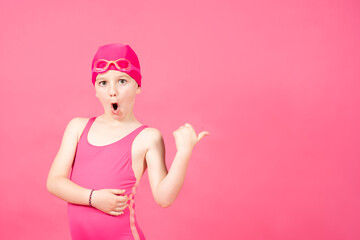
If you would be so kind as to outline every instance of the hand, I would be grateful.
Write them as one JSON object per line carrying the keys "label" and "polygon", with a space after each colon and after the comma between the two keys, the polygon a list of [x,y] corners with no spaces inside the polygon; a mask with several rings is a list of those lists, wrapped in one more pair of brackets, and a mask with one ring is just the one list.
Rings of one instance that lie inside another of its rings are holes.
{"label": "hand", "polygon": [[124,213],[123,210],[128,206],[127,201],[128,201],[128,197],[123,195],[124,196],[118,196],[118,194],[121,194],[125,192],[125,190],[117,189],[101,189],[99,190],[94,190],[92,194],[91,201],[91,205],[96,208],[106,213],[111,215],[118,216]]}
{"label": "hand", "polygon": [[209,132],[205,131],[201,132],[198,136],[192,126],[188,123],[184,124],[186,125],[180,127],[175,131],[173,133],[174,139],[175,137],[176,147],[178,151],[191,151],[194,147],[204,136],[209,135]]}

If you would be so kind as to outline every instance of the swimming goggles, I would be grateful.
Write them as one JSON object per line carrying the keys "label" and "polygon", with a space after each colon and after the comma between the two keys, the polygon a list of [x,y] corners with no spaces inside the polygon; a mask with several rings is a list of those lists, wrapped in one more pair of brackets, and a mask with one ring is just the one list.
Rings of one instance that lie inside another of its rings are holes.
{"label": "swimming goggles", "polygon": [[115,66],[118,70],[123,71],[129,71],[132,67],[130,61],[124,58],[118,58],[120,59],[110,61],[105,59],[99,59],[94,63],[93,72],[97,72],[97,73],[101,72],[105,72],[109,67],[111,63],[114,63]]}

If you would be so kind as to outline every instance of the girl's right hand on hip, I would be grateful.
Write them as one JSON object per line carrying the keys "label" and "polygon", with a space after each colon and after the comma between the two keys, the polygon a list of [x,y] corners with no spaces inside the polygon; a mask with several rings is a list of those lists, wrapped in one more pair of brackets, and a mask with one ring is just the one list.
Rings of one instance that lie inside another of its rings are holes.
{"label": "girl's right hand on hip", "polygon": [[91,205],[96,208],[110,215],[117,216],[118,216],[124,213],[124,209],[128,206],[127,202],[128,200],[128,196],[126,195],[119,195],[124,193],[125,191],[126,190],[116,189],[101,189],[99,190],[94,190],[92,194],[91,201]]}

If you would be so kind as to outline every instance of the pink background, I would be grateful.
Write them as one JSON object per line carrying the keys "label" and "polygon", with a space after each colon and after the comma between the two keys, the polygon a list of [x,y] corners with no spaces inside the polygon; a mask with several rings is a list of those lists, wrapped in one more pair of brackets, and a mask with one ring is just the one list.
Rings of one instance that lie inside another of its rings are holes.
{"label": "pink background", "polygon": [[135,114],[142,123],[159,129],[163,134],[166,147],[166,161],[169,169],[176,151],[172,132],[187,122],[191,123],[197,132],[204,130],[211,132],[194,150],[183,188],[176,202],[169,208],[164,209],[156,205],[151,195],[147,173],[143,177],[136,197],[137,216],[140,226],[149,240],[226,239],[295,239],[338,240],[349,239],[360,239],[360,180],[359,173],[360,67],[360,3],[354,0],[306,1],[239,1],[235,0],[203,1],[184,0],[180,1],[9,1],[0,0],[0,30],[1,116],[0,209],[0,239],[70,239],[65,201],[59,199],[46,191],[47,174],[60,145],[63,132],[69,120],[77,116],[88,117],[101,115],[103,109],[95,96],[90,73],[91,60],[99,45],[115,42],[130,44],[139,55],[143,78],[142,92],[137,98]]}

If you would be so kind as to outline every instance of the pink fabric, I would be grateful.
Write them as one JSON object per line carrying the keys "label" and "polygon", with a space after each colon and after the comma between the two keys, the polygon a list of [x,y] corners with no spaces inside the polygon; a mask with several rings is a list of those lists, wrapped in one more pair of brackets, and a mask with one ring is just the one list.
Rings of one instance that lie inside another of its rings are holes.
{"label": "pink fabric", "polygon": [[70,179],[77,184],[83,187],[91,189],[125,189],[125,194],[129,196],[128,207],[124,210],[124,214],[117,216],[113,216],[105,213],[93,207],[68,203],[68,215],[71,234],[73,240],[81,240],[85,239],[90,240],[108,240],[126,240],[135,239],[144,240],[145,237],[138,225],[135,215],[135,208],[134,197],[138,183],[134,174],[132,167],[131,149],[133,140],[148,125],[143,125],[133,131],[121,139],[113,143],[102,146],[96,146],[89,143],[87,138],[89,130],[96,118],[92,116],[89,120],[80,138],[78,145]]}
{"label": "pink fabric", "polygon": [[[142,79],[140,68],[140,63],[136,53],[130,46],[126,44],[116,43],[111,43],[109,44],[103,45],[99,47],[93,58],[91,67],[92,69],[92,83],[95,84],[97,74],[99,73],[93,71],[94,65],[95,62],[100,59],[104,59],[109,61],[112,60],[116,60],[120,58],[124,58],[131,62],[131,68],[126,71],[121,71],[126,73],[134,79],[138,84],[141,88],[141,77]],[[112,64],[110,64],[108,70],[119,70]]]}

